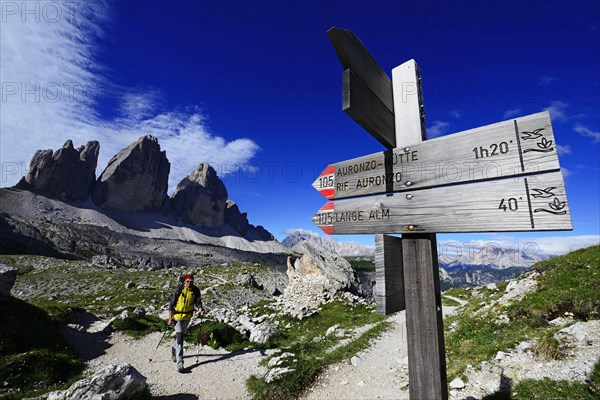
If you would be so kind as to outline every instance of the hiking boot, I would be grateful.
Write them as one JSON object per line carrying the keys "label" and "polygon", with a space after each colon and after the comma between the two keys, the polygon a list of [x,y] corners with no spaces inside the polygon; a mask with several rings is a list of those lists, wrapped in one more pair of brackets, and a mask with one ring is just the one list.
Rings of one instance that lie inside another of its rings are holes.
{"label": "hiking boot", "polygon": [[177,366],[177,371],[179,372],[183,372],[184,368],[183,363],[178,363]]}
{"label": "hiking boot", "polygon": [[171,354],[171,358],[173,362],[174,362],[178,361],[176,360],[176,356],[174,351],[172,351]]}

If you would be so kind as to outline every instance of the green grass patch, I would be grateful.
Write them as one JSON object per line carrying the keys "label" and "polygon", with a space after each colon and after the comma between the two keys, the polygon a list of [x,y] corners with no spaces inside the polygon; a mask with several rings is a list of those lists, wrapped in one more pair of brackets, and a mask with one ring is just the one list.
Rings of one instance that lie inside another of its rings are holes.
{"label": "green grass patch", "polygon": [[343,258],[345,258],[351,265],[353,269],[368,272],[375,272],[375,264],[374,257],[360,256],[347,256]]}
{"label": "green grass patch", "polygon": [[44,299],[39,298],[37,299],[33,299],[31,303],[37,307],[43,310],[50,318],[54,322],[60,324],[65,324],[69,323],[76,314],[85,313],[85,310],[82,308]]}
{"label": "green grass patch", "polygon": [[448,297],[442,295],[442,305],[445,306],[450,306],[457,307],[461,305],[460,303],[455,300]]}
{"label": "green grass patch", "polygon": [[544,360],[558,360],[564,358],[564,354],[560,347],[560,342],[553,336],[556,330],[552,329],[547,329],[544,334],[532,348],[533,353],[538,357]]}
{"label": "green grass patch", "polygon": [[[248,389],[254,394],[254,399],[294,399],[314,380],[320,370],[325,366],[351,357],[368,345],[370,341],[377,337],[390,326],[382,316],[374,313],[372,307],[361,305],[352,306],[342,302],[337,301],[323,305],[320,312],[302,320],[283,317],[279,319],[282,335],[272,340],[271,344],[287,352],[294,353],[295,363],[288,359],[281,365],[294,369],[293,373],[286,374],[274,382],[268,383],[261,377],[252,376],[247,382]],[[327,329],[334,325],[339,325],[341,329],[349,329],[372,324],[373,326],[357,338],[345,344],[341,343],[342,338],[335,335],[325,336]]]}
{"label": "green grass patch", "polygon": [[148,334],[158,331],[163,331],[166,329],[166,325],[165,321],[155,316],[146,314],[142,315],[129,315],[131,316],[125,319],[118,318],[114,320],[112,324],[114,329],[117,331],[121,331],[135,338],[139,338]]}
{"label": "green grass patch", "polygon": [[229,325],[221,322],[208,321],[190,329],[190,334],[186,336],[186,340],[203,345],[207,345],[214,349],[224,348],[230,351],[238,351],[248,347],[252,347],[253,343],[250,342],[235,329]]}
{"label": "green grass patch", "polygon": [[531,316],[541,318],[548,321],[562,315],[566,312],[572,312],[579,320],[597,319],[600,315],[600,256],[600,245],[575,251],[563,256],[554,258],[535,264],[532,269],[543,273],[538,279],[539,286],[537,291],[529,295],[521,301],[510,306],[508,310],[510,318],[519,318]]}
{"label": "green grass patch", "polygon": [[[534,269],[543,273],[538,278],[538,290],[506,307],[497,305],[485,313],[477,312],[486,303],[501,296],[506,286],[499,287],[499,291],[493,291],[483,288],[478,289],[479,295],[473,295],[474,290],[452,289],[444,293],[469,301],[460,314],[445,319],[445,339],[447,359],[447,370],[449,380],[461,375],[468,364],[475,365],[494,356],[499,351],[507,351],[522,341],[535,339],[539,341],[534,351],[542,358],[555,359],[561,357],[561,352],[557,342],[553,335],[556,329],[548,325],[549,321],[570,311],[580,320],[597,319],[600,308],[600,246],[595,246],[580,250],[536,264]],[[499,314],[505,314],[509,317],[510,323],[495,322]],[[449,332],[449,325],[454,323],[456,330]]]}
{"label": "green grass patch", "polygon": [[498,392],[484,397],[483,400],[568,400],[574,399],[581,400],[596,400],[600,399],[600,360],[598,360],[590,378],[586,383],[578,383],[566,381],[556,381],[546,378],[542,380],[526,380],[522,381],[510,388],[510,392]]}
{"label": "green grass patch", "polygon": [[286,365],[294,369],[293,373],[286,374],[269,384],[262,378],[255,376],[250,377],[247,382],[247,386],[253,394],[253,398],[261,400],[294,399],[313,382],[319,372],[324,366],[338,362],[351,357],[361,350],[367,347],[370,342],[381,335],[390,325],[386,322],[380,322],[364,333],[357,339],[328,353],[318,351],[310,346],[297,344],[286,350],[295,354],[296,362]]}
{"label": "green grass patch", "polygon": [[8,390],[19,389],[19,398],[25,397],[60,388],[83,371],[84,365],[75,352],[55,329],[55,323],[49,315],[43,310],[26,302],[11,297],[0,309],[0,370],[0,382],[8,382],[8,388],[0,392],[1,396],[14,396]]}
{"label": "green grass patch", "polygon": [[470,289],[462,288],[452,288],[442,293],[453,297],[459,298],[462,300],[469,300],[472,298],[472,294]]}

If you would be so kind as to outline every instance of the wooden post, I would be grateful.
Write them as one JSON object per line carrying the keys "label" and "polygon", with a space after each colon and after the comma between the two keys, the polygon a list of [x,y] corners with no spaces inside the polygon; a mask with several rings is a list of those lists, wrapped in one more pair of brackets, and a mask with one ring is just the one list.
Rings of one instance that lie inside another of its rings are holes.
{"label": "wooden post", "polygon": [[379,234],[375,236],[375,256],[376,278],[375,292],[377,307],[377,312],[383,315],[387,315],[405,309],[405,302],[403,277],[402,244],[402,239],[394,236]]}
{"label": "wooden post", "polygon": [[408,353],[409,363],[409,388],[410,398],[415,400],[426,399],[448,399],[445,351],[441,299],[437,253],[437,246],[435,234],[413,234],[402,236],[402,248],[404,271]]}
{"label": "wooden post", "polygon": [[[409,392],[411,400],[430,399],[448,400],[448,396],[444,337],[436,234],[402,234],[402,254],[404,277],[404,294],[406,307],[407,337],[409,364]],[[391,70],[394,100],[394,109],[397,146],[416,144],[426,139],[425,117],[420,72],[415,61],[411,60]]]}

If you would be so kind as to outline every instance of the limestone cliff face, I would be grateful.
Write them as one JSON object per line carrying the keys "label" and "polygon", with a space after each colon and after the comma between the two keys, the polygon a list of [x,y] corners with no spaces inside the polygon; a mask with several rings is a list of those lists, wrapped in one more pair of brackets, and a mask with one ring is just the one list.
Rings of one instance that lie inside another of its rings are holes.
{"label": "limestone cliff face", "polygon": [[247,213],[242,213],[239,209],[238,205],[232,200],[228,200],[226,204],[225,215],[225,222],[231,227],[237,231],[244,237],[250,230],[250,225],[247,217]]}
{"label": "limestone cliff face", "polygon": [[112,158],[96,183],[92,197],[95,204],[104,209],[120,211],[141,212],[156,212],[160,211],[167,198],[168,178],[170,170],[170,164],[167,159],[165,151],[161,151],[157,138],[147,135],[139,139]]}
{"label": "limestone cliff face", "polygon": [[170,164],[156,137],[149,135],[140,138],[112,158],[105,169],[97,180],[95,176],[99,150],[99,143],[95,141],[88,142],[85,146],[75,149],[71,140],[67,141],[63,147],[55,152],[51,150],[38,150],[31,161],[29,172],[16,187],[52,197],[65,202],[75,202],[84,201],[91,195],[92,200],[99,208],[116,211],[173,214],[186,223],[211,230],[218,235],[221,229],[222,234],[235,235],[232,230],[248,240],[268,241],[274,239],[273,235],[263,227],[250,224],[246,213],[241,211],[235,202],[228,200],[228,193],[226,187],[213,168],[206,162],[200,163],[195,170],[180,182],[171,198],[167,196]]}
{"label": "limestone cliff face", "polygon": [[214,229],[219,229],[223,227],[225,220],[225,212],[228,193],[223,182],[219,179],[215,170],[207,163],[200,163],[193,172],[180,182],[171,198],[171,204],[175,212],[183,221],[200,227],[204,227]]}
{"label": "limestone cliff face", "polygon": [[15,187],[43,194],[68,202],[78,202],[86,199],[94,183],[100,144],[96,141],[91,141],[75,150],[71,140],[67,140],[63,147],[54,152],[50,150],[38,150],[32,158],[27,176],[22,179]]}

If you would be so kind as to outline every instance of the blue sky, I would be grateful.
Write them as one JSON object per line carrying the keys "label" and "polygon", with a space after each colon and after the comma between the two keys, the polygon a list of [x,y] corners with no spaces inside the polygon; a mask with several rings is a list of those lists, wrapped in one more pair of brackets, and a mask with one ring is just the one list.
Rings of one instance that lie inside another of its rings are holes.
{"label": "blue sky", "polygon": [[[427,127],[431,138],[546,110],[550,110],[573,218],[573,232],[438,235],[441,242],[495,242],[513,248],[532,243],[550,253],[597,242],[600,231],[600,4],[592,1],[417,2],[357,1],[321,1],[253,2],[180,0],[22,1],[0,0],[2,15],[0,23],[0,79],[2,86],[0,137],[1,187],[14,185],[25,172],[35,149],[60,147],[69,138],[78,146],[92,139],[101,141],[99,174],[112,156],[144,133],[157,136],[171,163],[170,190],[200,162],[210,161],[224,180],[230,196],[248,215],[251,223],[263,225],[281,241],[290,229],[318,230],[309,219],[326,201],[310,184],[328,164],[380,151],[382,146],[341,110],[341,66],[326,33],[332,25],[354,31],[385,71],[414,58],[422,73]],[[340,240],[373,245],[373,235],[335,237]]]}

